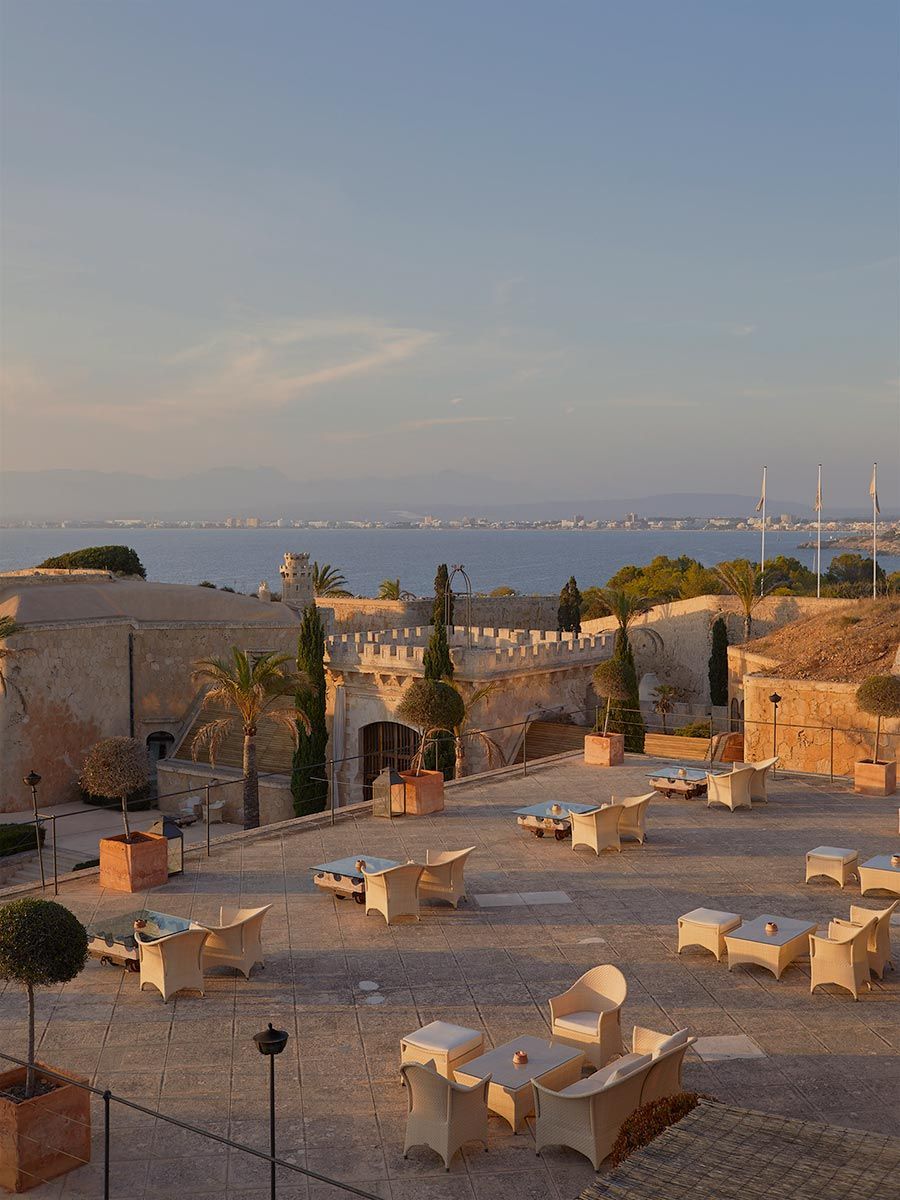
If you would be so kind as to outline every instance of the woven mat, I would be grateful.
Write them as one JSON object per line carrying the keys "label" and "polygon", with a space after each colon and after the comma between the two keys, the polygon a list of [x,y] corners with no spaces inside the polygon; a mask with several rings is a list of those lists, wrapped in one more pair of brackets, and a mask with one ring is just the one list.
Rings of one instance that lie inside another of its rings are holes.
{"label": "woven mat", "polygon": [[609,1175],[600,1178],[580,1195],[582,1200],[819,1200],[900,1200],[900,1138],[814,1123],[701,1100],[697,1108],[642,1149],[634,1153]]}

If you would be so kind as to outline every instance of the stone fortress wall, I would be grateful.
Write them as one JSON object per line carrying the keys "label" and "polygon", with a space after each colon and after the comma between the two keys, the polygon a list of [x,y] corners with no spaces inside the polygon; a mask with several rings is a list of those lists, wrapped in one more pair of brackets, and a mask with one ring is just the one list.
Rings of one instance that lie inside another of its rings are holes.
{"label": "stone fortress wall", "polygon": [[[358,633],[398,628],[421,627],[431,624],[434,598],[393,601],[363,598],[320,597],[316,600],[329,634]],[[558,596],[523,596],[503,597],[473,596],[471,602],[471,625],[478,627],[496,627],[522,629],[557,630]],[[464,621],[467,614],[466,599],[456,594],[454,598],[454,619]]]}

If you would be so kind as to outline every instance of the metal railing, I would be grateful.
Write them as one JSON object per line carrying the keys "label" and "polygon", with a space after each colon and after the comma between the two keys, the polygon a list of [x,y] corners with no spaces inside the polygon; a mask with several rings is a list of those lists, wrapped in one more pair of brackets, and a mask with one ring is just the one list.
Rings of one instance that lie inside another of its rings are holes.
{"label": "metal railing", "polygon": [[[263,1188],[271,1176],[271,1197],[277,1196],[277,1178],[271,1170],[275,1168],[327,1184],[346,1194],[369,1200],[380,1200],[374,1194],[353,1184],[341,1181],[222,1135],[152,1109],[105,1089],[99,1088],[52,1070],[45,1065],[0,1052],[0,1060],[16,1068],[34,1068],[40,1077],[48,1078],[76,1088],[103,1102],[103,1200],[113,1200],[111,1175],[113,1162],[111,1155],[114,1127],[111,1118],[112,1105],[119,1105],[123,1108],[188,1132],[206,1140],[212,1149],[217,1145],[249,1155],[265,1164],[268,1168],[266,1181],[259,1184]],[[38,1126],[42,1138],[35,1139],[20,1131],[20,1142],[32,1143],[45,1151],[52,1150],[74,1159],[69,1138],[61,1147],[48,1146],[46,1126]],[[133,1182],[128,1182],[123,1188],[122,1195],[132,1196],[135,1190]],[[54,1118],[74,1122],[78,1119],[58,1112]],[[133,1146],[137,1139],[132,1129],[127,1135],[127,1142]],[[45,1181],[43,1176],[35,1176],[34,1186]],[[92,1160],[88,1157],[79,1160],[85,1166]],[[149,1137],[145,1144],[152,1145]]]}

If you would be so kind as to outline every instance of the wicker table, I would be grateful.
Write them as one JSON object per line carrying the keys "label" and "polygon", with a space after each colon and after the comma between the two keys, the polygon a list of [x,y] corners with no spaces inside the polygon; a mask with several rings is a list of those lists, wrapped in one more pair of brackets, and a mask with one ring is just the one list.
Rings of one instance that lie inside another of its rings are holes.
{"label": "wicker table", "polygon": [[537,838],[542,838],[547,833],[552,833],[559,842],[571,836],[571,827],[568,817],[569,813],[574,812],[579,814],[594,811],[600,804],[588,804],[546,801],[530,806],[514,810],[519,826],[528,830]]}
{"label": "wicker table", "polygon": [[363,862],[368,873],[380,872],[400,865],[397,861],[358,854],[308,868],[314,873],[314,884],[323,890],[332,892],[339,899],[351,898],[361,905],[365,902],[365,882],[358,863]]}
{"label": "wicker table", "polygon": [[859,867],[861,894],[865,895],[869,890],[884,890],[896,895],[900,895],[900,866],[893,866],[891,862],[891,855],[886,854],[873,857]]}
{"label": "wicker table", "polygon": [[[584,1056],[582,1052],[572,1047],[524,1035],[465,1063],[454,1072],[457,1082],[470,1085],[491,1074],[487,1103],[489,1110],[505,1119],[515,1132],[519,1132],[528,1116],[534,1113],[534,1096],[532,1084],[535,1080],[555,1090],[579,1080]],[[520,1066],[513,1064],[513,1053],[521,1049],[528,1054],[528,1062]]]}
{"label": "wicker table", "polygon": [[646,775],[653,789],[669,798],[678,797],[693,799],[705,795],[707,790],[707,775],[727,774],[728,772],[674,766],[666,771],[657,770]]}
{"label": "wicker table", "polygon": [[[728,970],[742,963],[758,965],[772,971],[778,980],[786,967],[802,955],[808,953],[810,933],[814,933],[817,927],[815,923],[789,918],[764,914],[742,925],[731,933],[724,936],[728,954]],[[766,933],[765,926],[769,923],[777,924],[777,931],[771,934]]]}

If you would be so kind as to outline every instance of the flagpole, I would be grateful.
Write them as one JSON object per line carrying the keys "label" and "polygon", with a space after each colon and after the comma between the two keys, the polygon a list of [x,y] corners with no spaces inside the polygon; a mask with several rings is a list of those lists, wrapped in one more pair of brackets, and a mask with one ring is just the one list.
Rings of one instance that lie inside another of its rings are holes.
{"label": "flagpole", "polygon": [[873,573],[872,590],[873,599],[877,598],[877,521],[878,509],[877,486],[877,462],[873,466],[873,472],[871,489],[873,501]]}
{"label": "flagpole", "polygon": [[817,497],[816,499],[817,509],[817,540],[816,563],[817,587],[817,599],[820,598],[821,554],[821,520],[822,498],[822,467],[819,463],[818,468]]}
{"label": "flagpole", "polygon": [[760,595],[764,595],[765,585],[765,543],[766,521],[766,482],[767,468],[764,464],[763,470],[762,491],[762,520],[761,543],[760,586]]}

